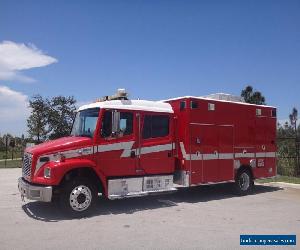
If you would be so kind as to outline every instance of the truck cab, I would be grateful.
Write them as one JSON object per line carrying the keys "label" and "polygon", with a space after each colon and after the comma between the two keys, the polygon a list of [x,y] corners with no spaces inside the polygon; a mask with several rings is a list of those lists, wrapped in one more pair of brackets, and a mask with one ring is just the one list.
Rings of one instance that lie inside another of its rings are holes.
{"label": "truck cab", "polygon": [[173,111],[171,105],[167,103],[137,100],[112,100],[97,102],[83,106],[78,109],[70,136],[51,141],[25,149],[22,176],[19,180],[19,188],[22,195],[30,199],[49,202],[57,197],[62,206],[71,213],[79,213],[89,209],[93,204],[99,193],[111,199],[150,194],[150,193],[173,190],[174,155],[175,153]]}

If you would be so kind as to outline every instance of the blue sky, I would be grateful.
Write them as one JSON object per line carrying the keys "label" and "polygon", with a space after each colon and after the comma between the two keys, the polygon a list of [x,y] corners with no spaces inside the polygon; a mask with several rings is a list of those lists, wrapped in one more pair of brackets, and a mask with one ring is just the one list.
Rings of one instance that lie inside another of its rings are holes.
{"label": "blue sky", "polygon": [[[300,1],[174,1],[30,1],[0,0],[0,42],[9,41],[23,47],[28,47],[44,56],[44,63],[30,65],[26,68],[11,69],[12,77],[1,77],[1,57],[0,61],[0,85],[6,92],[16,92],[23,101],[38,93],[43,96],[72,95],[80,102],[86,102],[102,96],[114,93],[116,89],[122,87],[127,89],[133,98],[156,100],[185,95],[194,95],[199,96],[219,92],[224,92],[239,95],[242,89],[248,84],[259,90],[265,95],[267,103],[278,107],[278,116],[280,120],[287,118],[293,106],[300,108]],[[7,132],[19,134],[27,130],[24,117],[20,120],[11,118],[0,126],[0,134]],[[15,113],[10,110],[5,112],[2,104],[2,117],[0,108],[0,117],[3,121],[6,113]]]}

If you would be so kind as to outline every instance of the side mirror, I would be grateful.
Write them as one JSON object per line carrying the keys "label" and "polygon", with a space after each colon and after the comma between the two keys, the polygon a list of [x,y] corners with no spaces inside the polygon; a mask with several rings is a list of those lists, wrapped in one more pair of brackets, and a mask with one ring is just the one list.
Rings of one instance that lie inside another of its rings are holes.
{"label": "side mirror", "polygon": [[115,110],[112,113],[112,136],[114,137],[118,137],[120,130],[120,112]]}

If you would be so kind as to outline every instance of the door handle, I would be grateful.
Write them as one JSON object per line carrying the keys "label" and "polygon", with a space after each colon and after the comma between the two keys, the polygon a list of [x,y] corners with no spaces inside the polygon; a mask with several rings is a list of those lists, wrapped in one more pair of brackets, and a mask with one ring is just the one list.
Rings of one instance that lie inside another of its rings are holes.
{"label": "door handle", "polygon": [[135,151],[131,151],[130,156],[131,158],[135,158],[136,156]]}

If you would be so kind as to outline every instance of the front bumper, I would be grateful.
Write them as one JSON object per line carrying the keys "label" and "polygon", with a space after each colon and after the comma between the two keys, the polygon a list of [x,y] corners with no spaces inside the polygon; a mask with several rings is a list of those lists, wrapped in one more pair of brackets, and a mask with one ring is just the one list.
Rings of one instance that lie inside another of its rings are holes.
{"label": "front bumper", "polygon": [[52,186],[47,186],[33,185],[25,181],[24,179],[20,177],[18,180],[18,188],[21,194],[21,196],[28,198],[27,199],[40,201],[47,202],[51,202],[52,196]]}

